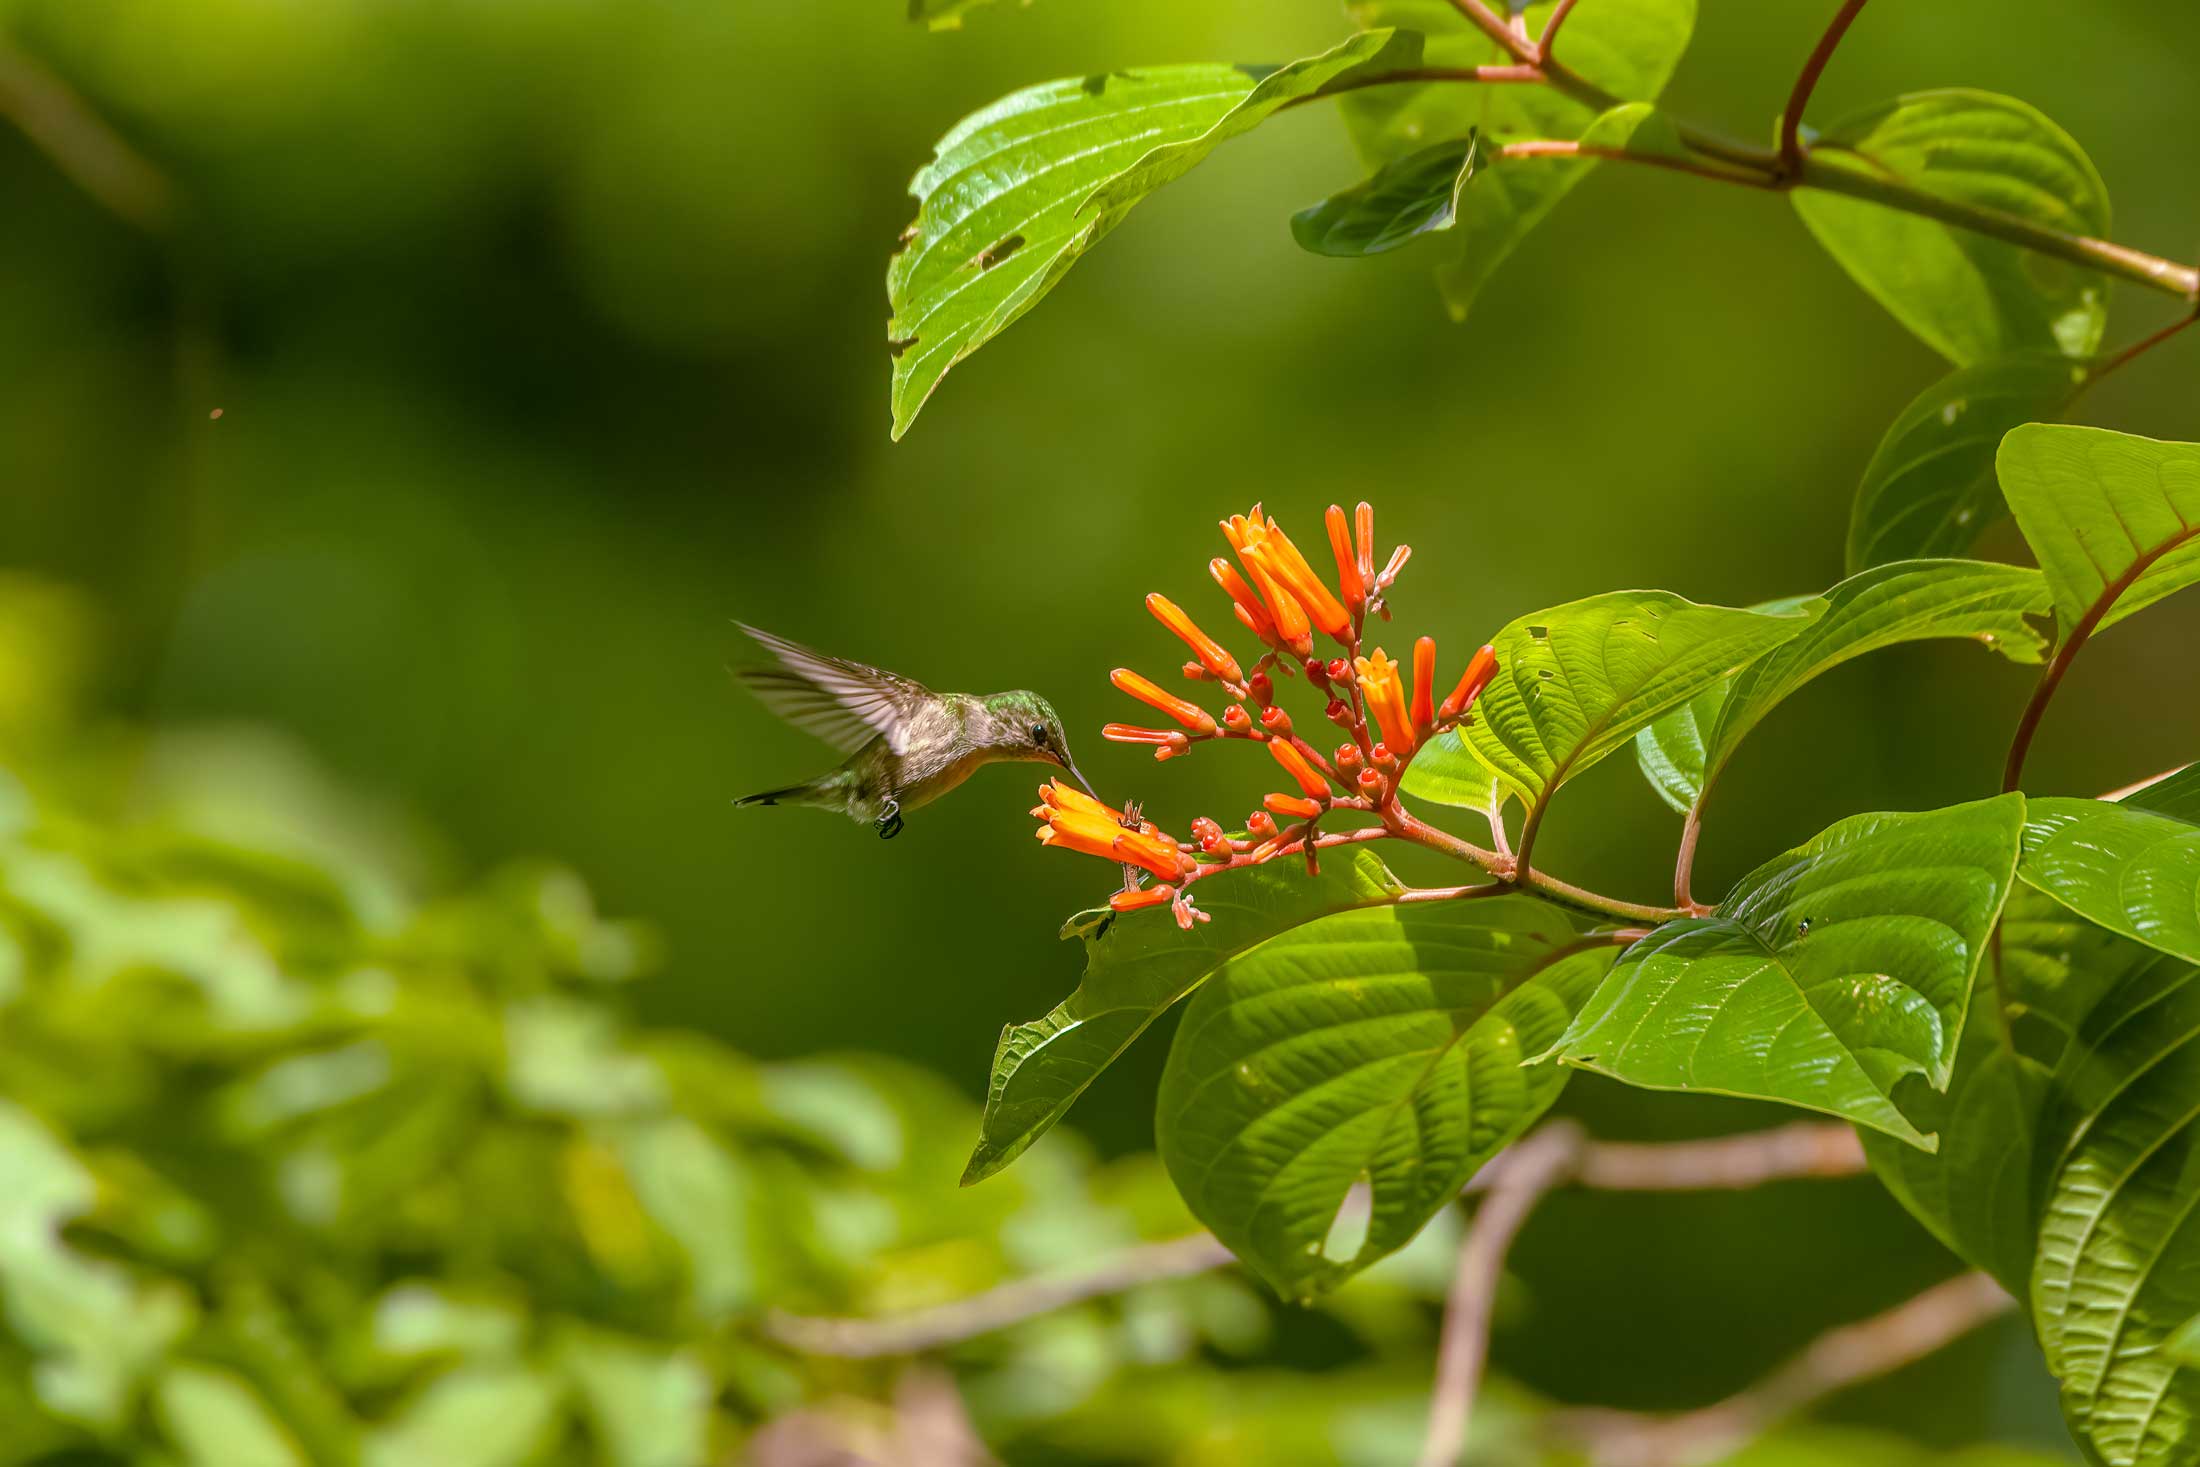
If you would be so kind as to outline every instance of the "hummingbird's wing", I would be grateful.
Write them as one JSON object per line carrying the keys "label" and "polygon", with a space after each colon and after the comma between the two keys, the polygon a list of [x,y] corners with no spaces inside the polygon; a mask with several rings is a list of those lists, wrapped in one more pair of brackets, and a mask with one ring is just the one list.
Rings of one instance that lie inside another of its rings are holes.
{"label": "hummingbird's wing", "polygon": [[848,753],[884,735],[895,754],[905,753],[910,723],[917,713],[934,702],[936,696],[917,682],[864,664],[823,654],[752,626],[736,622],[746,634],[775,656],[780,666],[738,669],[735,675],[778,716]]}

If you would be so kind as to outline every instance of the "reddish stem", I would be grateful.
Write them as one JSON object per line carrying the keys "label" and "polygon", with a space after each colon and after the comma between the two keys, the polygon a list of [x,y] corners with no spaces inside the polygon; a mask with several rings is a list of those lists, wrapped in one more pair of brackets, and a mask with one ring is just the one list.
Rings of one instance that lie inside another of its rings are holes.
{"label": "reddish stem", "polygon": [[1843,37],[1868,0],[1846,0],[1806,60],[1792,88],[1781,118],[1779,154],[1786,171],[1791,177],[1800,166],[1803,150],[1800,134],[1801,120],[1812,93]]}
{"label": "reddish stem", "polygon": [[1547,64],[1551,57],[1556,37],[1578,0],[1559,0],[1537,43],[1536,58],[1538,65]]}

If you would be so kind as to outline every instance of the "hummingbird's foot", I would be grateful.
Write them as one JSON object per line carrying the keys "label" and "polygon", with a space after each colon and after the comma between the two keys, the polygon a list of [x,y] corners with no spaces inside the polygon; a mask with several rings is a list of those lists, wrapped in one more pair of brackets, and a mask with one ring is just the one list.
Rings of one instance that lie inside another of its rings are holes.
{"label": "hummingbird's foot", "polygon": [[888,799],[875,823],[880,839],[891,839],[900,833],[904,824],[898,801]]}

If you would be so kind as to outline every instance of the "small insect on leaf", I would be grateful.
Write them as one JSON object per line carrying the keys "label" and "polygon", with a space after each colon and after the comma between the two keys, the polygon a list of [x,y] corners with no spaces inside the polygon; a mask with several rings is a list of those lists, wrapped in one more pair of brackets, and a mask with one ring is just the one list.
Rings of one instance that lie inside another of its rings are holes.
{"label": "small insect on leaf", "polygon": [[889,338],[887,345],[890,355],[894,358],[898,359],[908,350],[917,344],[919,339],[915,334],[904,338]]}

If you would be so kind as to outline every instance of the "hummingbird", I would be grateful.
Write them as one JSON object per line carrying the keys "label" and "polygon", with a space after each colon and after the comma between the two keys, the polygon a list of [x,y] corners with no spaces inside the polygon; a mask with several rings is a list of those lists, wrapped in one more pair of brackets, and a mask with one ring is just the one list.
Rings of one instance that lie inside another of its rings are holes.
{"label": "hummingbird", "polygon": [[774,656],[778,665],[738,669],[735,674],[775,715],[847,753],[844,763],[814,780],[737,799],[735,806],[808,805],[839,811],[890,839],[902,831],[905,811],[926,804],[960,785],[981,764],[1009,761],[1048,763],[1063,768],[1091,794],[1091,788],[1073,762],[1060,718],[1046,698],[1025,689],[982,695],[936,693],[912,680],[865,664],[820,653],[738,621],[741,630]]}

